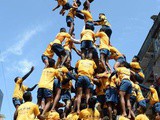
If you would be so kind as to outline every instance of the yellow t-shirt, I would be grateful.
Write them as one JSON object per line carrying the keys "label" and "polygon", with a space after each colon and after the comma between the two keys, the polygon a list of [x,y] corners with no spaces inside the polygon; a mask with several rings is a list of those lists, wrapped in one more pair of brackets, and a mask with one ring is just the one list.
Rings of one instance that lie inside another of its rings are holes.
{"label": "yellow t-shirt", "polygon": [[116,61],[119,57],[123,57],[123,56],[115,47],[111,46],[109,46],[112,58],[110,59],[115,59]]}
{"label": "yellow t-shirt", "polygon": [[18,115],[17,120],[34,120],[36,116],[37,116],[41,113],[40,112],[37,105],[31,102],[26,102],[22,104],[21,104],[18,109]]}
{"label": "yellow t-shirt", "polygon": [[68,115],[66,120],[78,120],[79,116],[78,117],[77,113],[73,112],[75,113],[71,113]]}
{"label": "yellow t-shirt", "polygon": [[74,18],[76,14],[76,9],[74,8],[70,8],[70,9],[67,16],[69,16],[74,19]]}
{"label": "yellow t-shirt", "polygon": [[94,111],[90,108],[88,108],[81,110],[81,111],[79,115],[79,118],[82,120],[99,120],[100,118],[100,114],[98,110],[96,108]]}
{"label": "yellow t-shirt", "polygon": [[13,94],[13,98],[17,98],[21,100],[23,100],[23,96],[24,92],[28,89],[28,87],[23,85],[22,82],[23,81],[22,78],[19,78],[15,84],[14,93]]}
{"label": "yellow t-shirt", "polygon": [[101,32],[99,32],[95,34],[95,37],[99,37],[100,39],[100,45],[99,49],[106,49],[110,50],[109,45],[109,37],[105,34],[107,33]]}
{"label": "yellow t-shirt", "polygon": [[129,69],[128,69],[125,67],[118,67],[116,70],[119,78],[121,82],[124,78],[125,79],[130,80],[130,74],[131,74]]}
{"label": "yellow t-shirt", "polygon": [[46,115],[46,117],[47,115],[46,120],[60,120],[60,116],[58,112],[55,111],[51,112],[53,111],[49,111]]}
{"label": "yellow t-shirt", "polygon": [[58,1],[58,5],[60,5],[64,6],[67,2],[69,0],[58,0],[57,3]]}
{"label": "yellow t-shirt", "polygon": [[159,99],[158,94],[155,88],[151,87],[150,88],[150,92],[151,92],[149,96],[151,106],[152,105],[153,105],[158,102],[159,102]]}
{"label": "yellow t-shirt", "polygon": [[69,38],[70,39],[71,38],[70,34],[69,34],[65,32],[61,32],[57,34],[56,38],[53,42],[54,45],[55,43],[58,44],[62,44],[62,42],[66,39],[64,38]]}
{"label": "yellow t-shirt", "polygon": [[53,85],[55,76],[56,77],[60,77],[60,74],[58,70],[53,68],[45,68],[42,73],[40,80],[38,84],[39,88],[45,88],[51,90],[53,90]]}
{"label": "yellow t-shirt", "polygon": [[67,38],[63,47],[65,48],[63,49],[70,51],[71,53],[72,48],[76,48],[74,44],[71,40]]}
{"label": "yellow t-shirt", "polygon": [[86,10],[81,10],[81,13],[84,14],[84,20],[85,22],[89,21],[93,21],[92,15],[91,15],[90,11]]}
{"label": "yellow t-shirt", "polygon": [[136,116],[135,119],[136,120],[149,120],[149,118],[144,114],[140,114]]}
{"label": "yellow t-shirt", "polygon": [[97,67],[94,61],[92,60],[86,59],[82,60],[84,59],[80,60],[77,62],[75,67],[78,68],[78,75],[81,76],[89,76],[87,77],[92,78],[94,73],[94,71]]}
{"label": "yellow t-shirt", "polygon": [[110,87],[112,87],[116,88],[116,83],[120,81],[119,80],[116,76],[115,74],[111,79],[111,81],[109,83]]}
{"label": "yellow t-shirt", "polygon": [[44,53],[42,54],[50,58],[52,58],[54,54],[54,51],[53,53],[52,48],[53,42],[50,42],[50,43],[47,47]]}
{"label": "yellow t-shirt", "polygon": [[138,84],[134,84],[134,86],[137,92],[136,97],[137,102],[138,102],[145,99],[141,90],[140,86]]}
{"label": "yellow t-shirt", "polygon": [[131,68],[136,69],[141,69],[139,62],[131,62],[130,64]]}
{"label": "yellow t-shirt", "polygon": [[99,81],[101,85],[99,86],[100,87],[96,86],[96,94],[99,95],[105,95],[104,89],[105,90],[108,85],[109,87],[109,82],[108,77],[109,79],[110,74],[102,73],[100,74],[98,74],[98,76],[103,76],[105,77],[100,77],[99,80]]}
{"label": "yellow t-shirt", "polygon": [[87,30],[83,30],[81,33],[81,42],[85,40],[88,40],[94,42],[95,34],[92,30],[86,29]]}

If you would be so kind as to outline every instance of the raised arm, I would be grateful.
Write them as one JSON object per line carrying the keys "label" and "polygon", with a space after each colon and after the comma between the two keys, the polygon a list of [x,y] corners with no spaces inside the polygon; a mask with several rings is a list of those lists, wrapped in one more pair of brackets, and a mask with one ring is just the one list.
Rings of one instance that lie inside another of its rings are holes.
{"label": "raised arm", "polygon": [[22,77],[23,82],[33,71],[34,69],[34,66],[32,66],[30,71],[25,75]]}
{"label": "raised arm", "polygon": [[54,11],[60,7],[60,5],[57,5],[56,7],[51,10]]}
{"label": "raised arm", "polygon": [[33,91],[36,87],[38,84],[36,84],[32,87],[27,89],[27,91]]}

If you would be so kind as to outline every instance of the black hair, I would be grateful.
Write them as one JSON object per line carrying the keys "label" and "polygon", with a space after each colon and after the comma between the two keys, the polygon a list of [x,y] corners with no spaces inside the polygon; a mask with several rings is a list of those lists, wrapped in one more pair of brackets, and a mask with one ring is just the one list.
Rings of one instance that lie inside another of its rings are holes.
{"label": "black hair", "polygon": [[89,24],[91,23],[86,23],[85,25],[85,29],[88,29],[94,31],[94,26],[92,25]]}
{"label": "black hair", "polygon": [[55,60],[53,59],[49,59],[49,67],[53,67],[55,64]]}
{"label": "black hair", "polygon": [[99,13],[99,15],[104,15],[105,17],[105,14],[103,13]]}
{"label": "black hair", "polygon": [[17,77],[14,79],[15,83],[16,83],[19,77]]}
{"label": "black hair", "polygon": [[90,108],[94,109],[95,105],[97,101],[98,100],[94,97],[90,97],[92,98],[89,98],[88,103]]}
{"label": "black hair", "polygon": [[33,100],[32,99],[31,100],[32,96],[31,92],[28,91],[23,94],[23,98],[25,102],[29,101]]}
{"label": "black hair", "polygon": [[60,32],[66,32],[66,29],[64,28],[60,28]]}
{"label": "black hair", "polygon": [[135,55],[136,56],[132,57],[137,59],[137,62],[141,61],[140,60],[140,58],[139,57]]}

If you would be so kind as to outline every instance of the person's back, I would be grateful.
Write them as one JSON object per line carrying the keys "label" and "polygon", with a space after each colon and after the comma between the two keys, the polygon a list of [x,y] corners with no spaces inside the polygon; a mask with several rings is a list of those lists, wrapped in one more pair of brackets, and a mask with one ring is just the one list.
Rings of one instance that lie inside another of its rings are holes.
{"label": "person's back", "polygon": [[40,114],[39,109],[38,111],[38,106],[35,104],[31,102],[27,102],[23,103],[23,104],[19,106],[18,111],[18,115],[17,120],[34,120],[36,116]]}

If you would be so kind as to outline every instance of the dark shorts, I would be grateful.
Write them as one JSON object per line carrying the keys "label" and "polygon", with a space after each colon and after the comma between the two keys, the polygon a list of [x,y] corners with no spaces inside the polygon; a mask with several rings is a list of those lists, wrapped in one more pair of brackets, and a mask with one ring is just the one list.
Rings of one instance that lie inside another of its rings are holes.
{"label": "dark shorts", "polygon": [[108,88],[106,91],[106,95],[105,98],[106,102],[118,103],[118,94],[116,89],[112,88]]}
{"label": "dark shorts", "polygon": [[71,27],[70,23],[73,23],[74,21],[74,19],[69,16],[66,16],[66,22],[68,27]]}
{"label": "dark shorts", "polygon": [[59,88],[61,89],[62,85],[60,81],[58,79],[54,79],[53,92],[54,93],[56,93],[56,89]]}
{"label": "dark shorts", "polygon": [[121,63],[122,63],[126,61],[124,57],[120,57],[115,61]]}
{"label": "dark shorts", "polygon": [[106,57],[109,57],[110,53],[111,52],[107,49],[100,49],[99,52],[100,50],[100,54],[105,54]]}
{"label": "dark shorts", "polygon": [[46,59],[47,60],[49,61],[49,59],[53,59],[48,57],[49,56],[43,55],[41,57],[43,63]]}
{"label": "dark shorts", "polygon": [[53,90],[51,90],[44,88],[38,88],[37,94],[37,98],[51,98],[53,94],[52,91]]}
{"label": "dark shorts", "polygon": [[72,6],[68,1],[63,7],[63,9],[68,10],[71,8],[72,8]]}
{"label": "dark shorts", "polygon": [[15,107],[18,105],[21,105],[23,102],[24,101],[17,98],[12,98],[12,101]]}
{"label": "dark shorts", "polygon": [[71,100],[71,91],[62,89],[61,94],[61,98],[63,102],[68,101],[66,100]]}
{"label": "dark shorts", "polygon": [[91,89],[90,88],[92,89],[92,85],[90,81],[89,77],[85,76],[79,76],[77,82],[77,87],[81,87],[86,90],[87,88]]}
{"label": "dark shorts", "polygon": [[112,33],[112,29],[108,26],[105,25],[103,26],[102,27],[103,30],[104,28],[105,32],[110,39]]}
{"label": "dark shorts", "polygon": [[105,99],[105,95],[98,95],[97,97],[97,101],[103,105],[104,105],[104,104],[106,100]]}
{"label": "dark shorts", "polygon": [[89,40],[85,40],[81,42],[81,50],[92,49],[93,49],[93,42]]}
{"label": "dark shorts", "polygon": [[160,113],[160,102],[156,103],[155,103],[152,108],[154,114],[155,113]]}
{"label": "dark shorts", "polygon": [[132,90],[132,85],[130,81],[128,80],[124,80],[126,79],[122,80],[120,86],[119,90],[125,92],[127,93],[125,94],[131,94]]}
{"label": "dark shorts", "polygon": [[143,83],[144,79],[145,78],[142,78],[137,72],[135,75],[136,82],[137,80],[139,83]]}
{"label": "dark shorts", "polygon": [[57,56],[61,58],[61,55],[65,56],[66,55],[65,50],[61,44],[53,44],[52,46],[52,50],[55,52]]}
{"label": "dark shorts", "polygon": [[145,99],[140,101],[137,103],[137,104],[138,108],[139,106],[146,107],[146,100]]}

